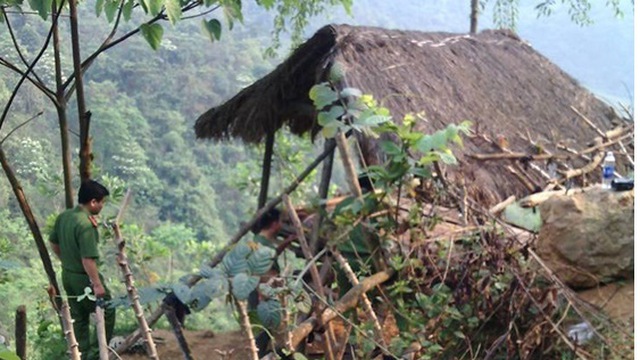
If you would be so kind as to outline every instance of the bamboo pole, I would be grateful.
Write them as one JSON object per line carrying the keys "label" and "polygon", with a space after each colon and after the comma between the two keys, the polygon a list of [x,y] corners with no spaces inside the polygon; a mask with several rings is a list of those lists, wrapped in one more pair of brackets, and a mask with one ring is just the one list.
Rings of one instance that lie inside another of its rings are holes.
{"label": "bamboo pole", "polygon": [[[290,199],[287,195],[283,195],[283,201],[289,213],[290,218],[293,224],[305,258],[309,262],[311,262],[309,270],[315,287],[320,297],[325,298],[324,287],[316,265],[313,259],[313,255],[306,240],[301,222]],[[334,353],[335,336],[330,322],[328,328],[324,335],[324,342],[326,355],[327,359],[332,360],[335,358]],[[318,307],[318,313],[320,310]]]}
{"label": "bamboo pole", "polygon": [[152,331],[147,322],[144,316],[144,312],[142,308],[137,290],[134,284],[133,274],[130,269],[125,251],[125,242],[120,232],[119,223],[130,200],[132,191],[128,190],[123,200],[123,203],[114,222],[111,225],[114,232],[114,243],[118,250],[117,259],[117,263],[123,275],[125,286],[141,331],[144,336],[144,340],[149,358],[159,360],[154,340],[151,333]]}
{"label": "bamboo pole", "polygon": [[334,307],[325,309],[322,313],[320,317],[312,317],[299,324],[297,328],[292,331],[292,347],[295,348],[309,335],[314,328],[325,325],[340,314],[354,307],[358,304],[361,295],[367,292],[388,280],[395,272],[393,269],[387,269],[364,279],[356,286],[349,290],[340,300],[336,302]]}
{"label": "bamboo pole", "polygon": [[81,360],[81,354],[79,350],[79,345],[75,336],[72,325],[73,321],[71,317],[68,303],[65,299],[61,302],[60,315],[62,319],[63,329],[64,335],[67,341],[68,348],[68,352],[70,360]]}
{"label": "bamboo pole", "polygon": [[109,355],[108,352],[108,347],[105,328],[104,310],[102,306],[102,299],[98,299],[98,304],[97,302],[95,311],[96,319],[96,331],[99,349],[99,360],[108,360]]}
{"label": "bamboo pole", "polygon": [[247,304],[245,300],[240,301],[233,297],[234,302],[239,312],[240,316],[240,325],[249,343],[249,347],[251,355],[251,360],[259,360],[258,349],[256,345],[255,338],[252,330],[247,308]]}
{"label": "bamboo pole", "polygon": [[362,191],[358,183],[358,178],[356,172],[355,167],[352,162],[350,157],[350,153],[345,135],[344,133],[339,130],[335,136],[335,139],[342,159],[351,193],[355,196],[360,197],[362,196]]}
{"label": "bamboo pole", "polygon": [[[365,292],[360,296],[365,312],[370,319],[373,323],[375,333],[378,339],[379,343],[386,347],[386,343],[384,339],[383,332],[382,328],[378,319],[375,313],[371,302]],[[346,260],[337,249],[333,249],[332,253],[349,279],[353,286],[358,286],[359,282],[355,274]]]}

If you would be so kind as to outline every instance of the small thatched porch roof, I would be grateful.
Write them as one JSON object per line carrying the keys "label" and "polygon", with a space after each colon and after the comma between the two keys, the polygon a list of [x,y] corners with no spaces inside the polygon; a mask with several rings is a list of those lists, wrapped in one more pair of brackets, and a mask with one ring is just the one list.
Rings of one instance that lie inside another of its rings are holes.
{"label": "small thatched porch roof", "polygon": [[[567,74],[510,31],[486,31],[476,35],[391,30],[343,25],[330,25],[322,28],[273,71],[223,104],[211,109],[198,118],[195,127],[197,137],[219,140],[239,138],[248,143],[257,143],[286,124],[294,134],[317,133],[316,110],[307,94],[313,85],[326,80],[327,70],[334,63],[339,63],[345,71],[344,85],[374,95],[399,121],[407,113],[424,112],[427,120],[419,123],[418,128],[427,134],[464,120],[473,121],[476,133],[486,134],[489,139],[508,138],[510,150],[525,151],[531,147],[527,137],[553,150],[556,143],[562,141],[570,147],[589,143],[597,134],[580,120],[572,106],[603,130],[609,129],[613,112],[609,106],[596,98]],[[499,164],[476,161],[457,152],[462,165],[449,173],[461,173],[478,193],[471,192],[476,199],[494,202],[507,195],[527,192],[521,184]],[[495,151],[485,138],[466,138],[464,153],[487,152]]]}

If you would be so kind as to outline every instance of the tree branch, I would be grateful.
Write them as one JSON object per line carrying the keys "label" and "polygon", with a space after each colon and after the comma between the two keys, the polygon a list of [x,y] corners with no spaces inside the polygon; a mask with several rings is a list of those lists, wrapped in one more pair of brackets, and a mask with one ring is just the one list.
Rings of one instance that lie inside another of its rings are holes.
{"label": "tree branch", "polygon": [[52,38],[53,30],[58,19],[60,9],[64,4],[64,2],[61,2],[59,10],[53,20],[51,28],[50,28],[44,44],[41,49],[28,68],[27,71],[22,74],[21,78],[16,85],[0,117],[0,129],[1,129],[12,103],[17,95],[19,89],[28,75],[33,69],[42,56],[48,47],[49,42]]}

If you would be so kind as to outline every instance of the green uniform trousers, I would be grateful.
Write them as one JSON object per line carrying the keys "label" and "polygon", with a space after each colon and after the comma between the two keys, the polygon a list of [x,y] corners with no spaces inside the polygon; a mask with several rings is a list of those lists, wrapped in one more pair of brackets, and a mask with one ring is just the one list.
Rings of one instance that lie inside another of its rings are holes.
{"label": "green uniform trousers", "polygon": [[[77,297],[83,295],[85,287],[90,287],[90,281],[88,275],[84,273],[74,273],[63,269],[62,274],[63,287],[69,299],[70,312],[73,320],[74,333],[79,345],[79,349],[82,354],[82,360],[88,360],[99,359],[99,351],[97,341],[97,336],[94,329],[93,337],[90,336],[90,314],[95,312],[95,302],[85,298],[78,303]],[[111,308],[104,308],[105,322],[105,327],[107,342],[112,338],[115,322],[115,309]],[[111,294],[104,282],[102,275],[99,276],[105,289],[105,295],[104,300],[111,300]]]}

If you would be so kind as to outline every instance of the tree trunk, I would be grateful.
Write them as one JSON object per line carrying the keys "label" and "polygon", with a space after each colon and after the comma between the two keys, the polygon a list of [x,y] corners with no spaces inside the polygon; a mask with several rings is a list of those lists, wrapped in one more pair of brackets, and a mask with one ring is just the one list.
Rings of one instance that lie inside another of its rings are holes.
{"label": "tree trunk", "polygon": [[470,33],[472,34],[476,34],[477,32],[478,15],[479,11],[479,7],[478,0],[471,0],[471,5],[470,26]]}
{"label": "tree trunk", "polygon": [[[63,180],[65,192],[65,208],[72,208],[74,204],[73,197],[73,190],[71,182],[71,154],[69,144],[68,122],[66,108],[66,102],[62,77],[60,50],[59,30],[57,22],[54,22],[52,30],[54,53],[56,92],[57,105],[55,104],[58,117],[59,126],[61,141],[61,145],[63,172]],[[57,20],[57,10],[55,2],[52,5],[52,17]]]}
{"label": "tree trunk", "polygon": [[50,284],[53,286],[56,295],[54,299],[57,309],[61,308],[62,302],[59,296],[60,292],[57,282],[55,273],[45,244],[41,233],[32,211],[23,191],[22,187],[15,175],[6,158],[4,151],[0,145],[0,162],[8,180],[10,182],[12,189],[36,243],[37,248]]}
{"label": "tree trunk", "polygon": [[70,24],[73,61],[75,77],[75,88],[79,119],[80,141],[80,177],[82,182],[91,178],[91,144],[89,134],[89,127],[91,114],[86,109],[86,105],[84,93],[82,67],[80,52],[78,26],[77,0],[69,0]]}

